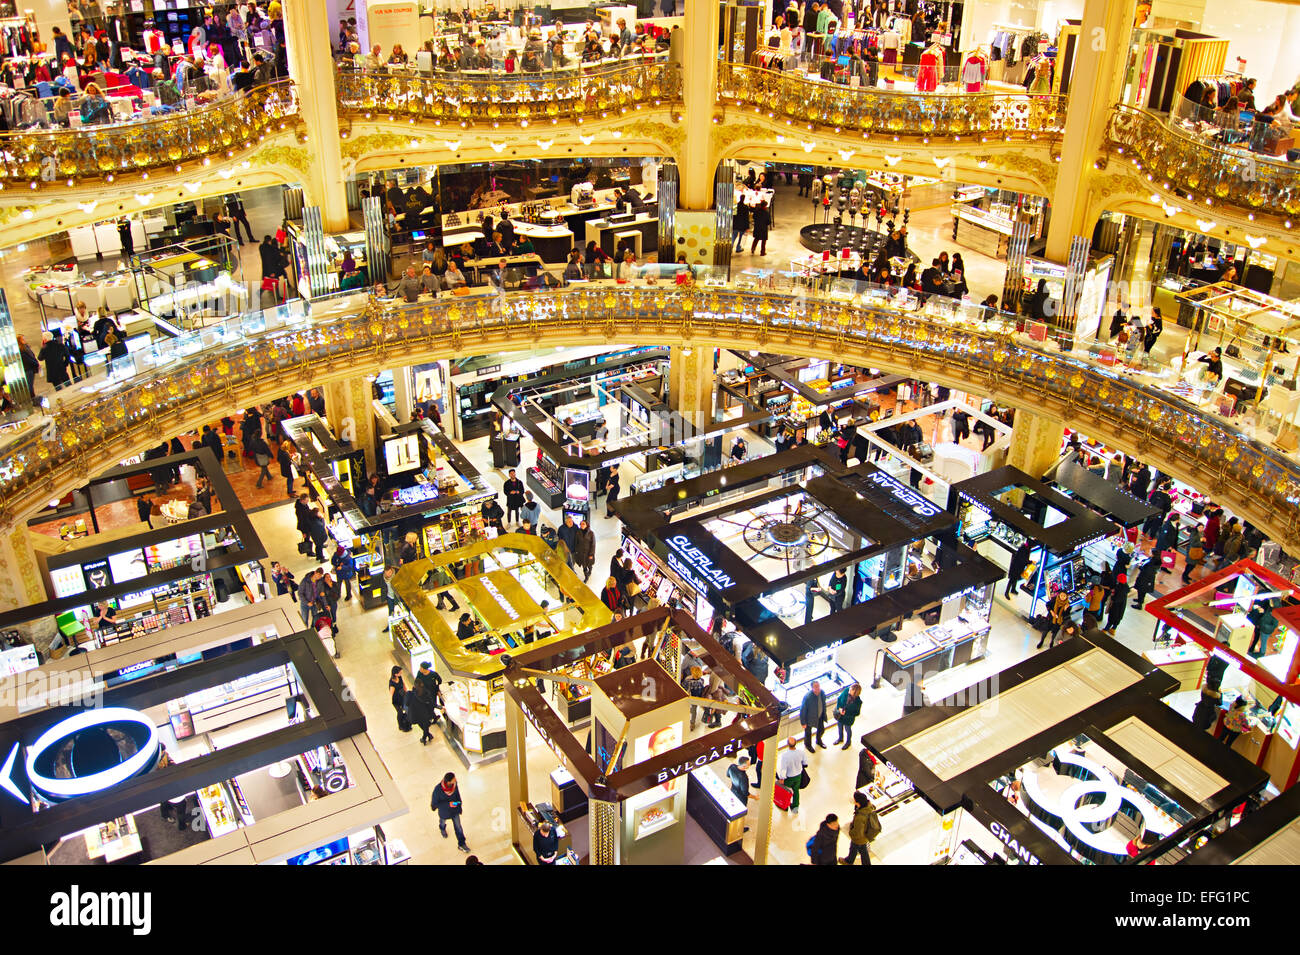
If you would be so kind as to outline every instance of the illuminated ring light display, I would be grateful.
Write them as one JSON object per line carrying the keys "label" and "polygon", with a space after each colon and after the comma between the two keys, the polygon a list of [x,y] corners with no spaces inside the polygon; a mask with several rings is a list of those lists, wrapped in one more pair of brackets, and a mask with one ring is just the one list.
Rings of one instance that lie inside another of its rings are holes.
{"label": "illuminated ring light display", "polygon": [[323,772],[321,776],[321,784],[326,793],[333,794],[343,791],[348,788],[348,777],[346,771],[339,767],[331,767]]}
{"label": "illuminated ring light display", "polygon": [[1123,813],[1135,821],[1139,832],[1152,831],[1164,837],[1172,831],[1147,799],[1135,791],[1120,784],[1107,769],[1091,759],[1059,751],[1054,753],[1058,774],[1083,780],[1055,796],[1043,792],[1036,773],[1026,772],[1023,781],[1024,802],[1033,820],[1057,842],[1094,862],[1124,860],[1127,856],[1125,843],[1099,839],[1097,835],[1110,829],[1119,813]]}
{"label": "illuminated ring light display", "polygon": [[90,709],[58,722],[43,733],[28,749],[26,763],[27,775],[33,789],[49,800],[57,802],[109,789],[154,767],[159,754],[160,745],[153,721],[137,710],[119,707]]}

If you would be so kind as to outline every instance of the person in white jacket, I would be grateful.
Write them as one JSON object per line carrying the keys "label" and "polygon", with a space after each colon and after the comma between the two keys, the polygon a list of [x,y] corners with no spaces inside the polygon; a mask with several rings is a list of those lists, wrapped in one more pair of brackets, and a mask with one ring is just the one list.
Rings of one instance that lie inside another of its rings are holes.
{"label": "person in white jacket", "polygon": [[799,813],[800,787],[801,775],[808,764],[807,755],[799,749],[797,737],[790,736],[777,758],[776,768],[777,778],[793,793],[789,811],[795,814]]}
{"label": "person in white jacket", "polygon": [[618,281],[630,281],[636,277],[638,269],[634,253],[630,249],[625,252],[623,260],[618,266],[617,277]]}

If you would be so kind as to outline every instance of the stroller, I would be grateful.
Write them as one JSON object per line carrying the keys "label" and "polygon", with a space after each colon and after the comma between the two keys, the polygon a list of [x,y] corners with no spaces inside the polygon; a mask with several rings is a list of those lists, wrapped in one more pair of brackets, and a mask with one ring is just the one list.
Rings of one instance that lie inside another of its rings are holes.
{"label": "stroller", "polygon": [[335,659],[340,658],[335,637],[335,629],[333,620],[326,612],[317,615],[313,621],[313,627],[324,646]]}

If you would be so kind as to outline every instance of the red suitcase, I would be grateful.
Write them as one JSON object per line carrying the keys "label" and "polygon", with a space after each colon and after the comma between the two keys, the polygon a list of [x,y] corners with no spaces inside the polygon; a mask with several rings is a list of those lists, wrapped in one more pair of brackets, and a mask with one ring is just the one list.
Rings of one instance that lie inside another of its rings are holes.
{"label": "red suitcase", "polygon": [[792,801],[793,794],[791,790],[782,784],[778,783],[774,785],[773,799],[774,804],[779,810],[788,811]]}

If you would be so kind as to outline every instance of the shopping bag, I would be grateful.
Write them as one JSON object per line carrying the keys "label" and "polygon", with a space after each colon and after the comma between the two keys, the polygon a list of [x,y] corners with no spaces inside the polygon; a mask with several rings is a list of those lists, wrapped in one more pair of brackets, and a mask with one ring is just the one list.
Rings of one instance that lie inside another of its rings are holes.
{"label": "shopping bag", "polygon": [[780,810],[787,811],[790,807],[793,796],[792,790],[779,783],[774,785],[773,798],[774,805]]}

